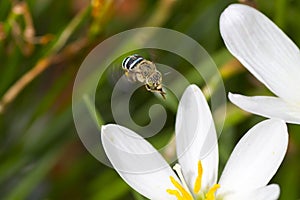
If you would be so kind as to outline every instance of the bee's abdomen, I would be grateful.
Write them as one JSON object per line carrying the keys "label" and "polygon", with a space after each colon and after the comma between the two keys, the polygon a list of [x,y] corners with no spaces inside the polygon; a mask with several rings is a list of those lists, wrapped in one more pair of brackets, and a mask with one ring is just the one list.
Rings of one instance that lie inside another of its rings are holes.
{"label": "bee's abdomen", "polygon": [[144,58],[143,57],[136,54],[135,55],[129,56],[124,59],[122,63],[122,68],[125,69],[130,70],[134,69],[137,65],[138,64],[144,60]]}

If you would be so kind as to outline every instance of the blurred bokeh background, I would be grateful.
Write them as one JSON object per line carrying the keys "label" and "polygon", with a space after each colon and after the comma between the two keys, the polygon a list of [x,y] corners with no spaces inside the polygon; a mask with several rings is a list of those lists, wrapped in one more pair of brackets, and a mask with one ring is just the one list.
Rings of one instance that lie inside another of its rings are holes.
{"label": "blurred bokeh background", "polygon": [[[0,199],[102,199],[106,200],[129,199],[144,199],[140,195],[133,191],[118,175],[114,170],[102,164],[89,154],[82,144],[76,132],[72,116],[72,88],[77,71],[85,57],[97,44],[115,34],[133,28],[148,26],[164,27],[184,33],[199,42],[213,58],[221,73],[227,91],[251,95],[273,95],[248,72],[241,65],[225,48],[219,33],[219,17],[223,9],[236,0],[202,0],[198,1],[186,0],[67,0],[63,1],[45,0],[29,0],[25,1],[9,0],[0,0],[0,177]],[[300,199],[300,126],[288,125],[290,136],[288,152],[278,172],[271,182],[281,185],[281,200]],[[268,1],[264,0],[250,1],[239,1],[250,4],[264,13],[286,32],[299,47],[300,44],[300,0],[280,0]],[[226,119],[219,142],[220,150],[220,172],[234,146],[246,131],[264,118],[246,113],[228,102]],[[119,59],[109,69],[101,82],[101,87],[106,88],[104,93],[98,94],[96,104],[103,123],[114,123],[109,105],[111,93],[115,78],[122,75]],[[131,113],[136,113],[132,118],[142,125],[147,123],[149,106],[155,103],[168,104],[142,88],[137,91],[132,99]],[[153,50],[140,50],[146,57],[174,67],[201,88],[206,87],[182,67],[187,62],[167,53]],[[168,116],[164,129],[150,141],[155,145],[161,146],[168,142],[174,132],[174,124],[176,113],[176,101],[174,106],[165,105]]]}

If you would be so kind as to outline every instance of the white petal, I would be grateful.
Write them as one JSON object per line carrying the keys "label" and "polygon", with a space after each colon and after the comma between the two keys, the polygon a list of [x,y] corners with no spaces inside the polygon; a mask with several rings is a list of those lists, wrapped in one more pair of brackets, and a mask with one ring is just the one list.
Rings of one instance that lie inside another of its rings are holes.
{"label": "white petal", "polygon": [[300,104],[298,105],[294,105],[290,103],[286,102],[282,99],[275,97],[260,96],[248,97],[236,94],[233,94],[229,93],[229,97],[230,101],[239,107],[249,112],[269,118],[272,118],[281,119],[289,123],[291,123],[300,124]]}
{"label": "white petal", "polygon": [[222,14],[220,20],[220,28],[221,34],[227,48],[255,77],[263,83],[273,92],[280,97],[290,102],[300,103],[300,81],[299,77],[300,71],[300,54],[299,49],[274,23],[261,13],[253,8],[245,5],[234,4],[228,7]]}
{"label": "white petal", "polygon": [[178,108],[176,120],[176,125],[175,129],[176,135],[177,155],[183,171],[184,176],[190,188],[193,189],[196,178],[198,174],[197,170],[198,170],[197,164],[199,160],[201,160],[203,169],[202,185],[202,189],[211,186],[216,183],[218,168],[218,152],[217,137],[214,124],[210,110],[206,100],[200,89],[195,85],[190,85],[185,91],[180,101]]}
{"label": "white petal", "polygon": [[169,177],[172,176],[177,180],[176,175],[163,158],[154,148],[154,147],[140,136],[128,129],[117,125],[107,125],[102,127],[101,137],[103,146],[107,156],[115,169],[124,180],[134,189],[149,199],[165,199],[169,200],[177,199],[165,192],[168,189],[174,189],[174,188],[170,181]]}
{"label": "white petal", "polygon": [[223,200],[275,200],[279,198],[280,193],[280,189],[278,185],[274,184],[259,188],[255,190],[241,192],[224,195],[224,196]]}
{"label": "white petal", "polygon": [[288,137],[287,126],[282,120],[270,119],[259,123],[249,130],[238,143],[234,149],[224,169],[219,182],[221,186],[219,193],[234,192],[238,192],[242,190],[253,190],[267,185],[267,184],[277,171],[285,155],[288,144]]}

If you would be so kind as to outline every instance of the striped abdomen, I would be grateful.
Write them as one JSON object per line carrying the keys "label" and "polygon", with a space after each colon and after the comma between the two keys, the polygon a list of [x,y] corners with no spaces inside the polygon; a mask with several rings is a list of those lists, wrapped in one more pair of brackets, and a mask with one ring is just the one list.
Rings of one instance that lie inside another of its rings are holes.
{"label": "striped abdomen", "polygon": [[126,70],[133,70],[137,65],[138,64],[144,60],[144,58],[143,57],[136,54],[129,56],[124,59],[122,63],[122,68]]}

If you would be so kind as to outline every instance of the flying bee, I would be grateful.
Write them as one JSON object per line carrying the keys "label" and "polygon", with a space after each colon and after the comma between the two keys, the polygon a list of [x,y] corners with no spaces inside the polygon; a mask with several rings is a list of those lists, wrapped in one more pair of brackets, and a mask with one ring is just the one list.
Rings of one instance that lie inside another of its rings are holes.
{"label": "flying bee", "polygon": [[144,84],[147,90],[153,92],[159,92],[165,100],[165,93],[162,88],[162,74],[156,69],[156,65],[152,62],[143,58],[143,57],[136,54],[135,54],[125,58],[122,63],[122,67],[125,72],[125,74],[130,80],[134,81],[138,81]]}

